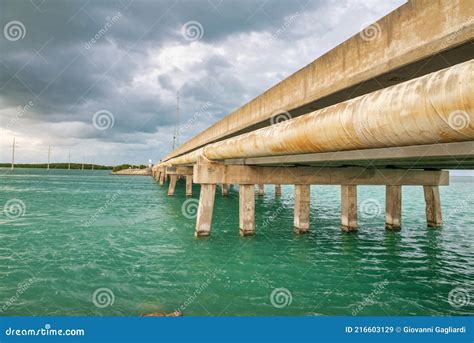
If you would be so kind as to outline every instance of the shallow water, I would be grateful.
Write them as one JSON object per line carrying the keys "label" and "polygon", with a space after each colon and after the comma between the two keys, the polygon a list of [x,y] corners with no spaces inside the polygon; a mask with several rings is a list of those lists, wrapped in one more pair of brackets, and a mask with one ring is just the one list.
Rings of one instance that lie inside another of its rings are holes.
{"label": "shallow water", "polygon": [[[292,186],[282,186],[282,198],[275,199],[273,187],[267,186],[265,197],[256,199],[256,236],[241,238],[238,232],[238,194],[234,188],[228,198],[216,197],[211,238],[194,239],[193,201],[189,199],[183,215],[184,179],[179,182],[174,197],[167,197],[167,187],[161,187],[150,177],[109,176],[107,171],[83,171],[20,169],[13,171],[0,168],[0,208],[5,209],[0,217],[0,311],[2,315],[135,315],[157,311],[170,312],[180,307],[185,315],[470,315],[474,308],[474,225],[473,212],[474,183],[472,178],[452,178],[450,187],[441,187],[444,227],[440,229],[426,228],[422,187],[403,187],[403,228],[398,233],[384,230],[384,187],[359,187],[359,231],[355,234],[342,233],[340,229],[340,188],[331,186],[312,186],[311,234],[298,236],[292,232]],[[194,199],[198,198],[199,187],[194,185]],[[470,296],[470,305],[465,299]]]}

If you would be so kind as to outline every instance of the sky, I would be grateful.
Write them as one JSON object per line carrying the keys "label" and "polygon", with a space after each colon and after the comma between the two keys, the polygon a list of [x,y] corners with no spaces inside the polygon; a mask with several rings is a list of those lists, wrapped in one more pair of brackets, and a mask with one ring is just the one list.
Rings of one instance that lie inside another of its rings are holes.
{"label": "sky", "polygon": [[[178,142],[183,143],[261,93],[403,4],[403,0],[344,0],[332,1],[300,0],[262,0],[140,1],[136,0],[102,1],[15,0],[0,0],[0,162],[11,162],[12,138],[16,139],[16,163],[46,163],[51,145],[51,162],[67,162],[70,154],[72,162],[114,165],[123,163],[146,164],[150,158],[154,163],[172,150],[176,116],[176,95],[179,90],[181,133]],[[199,118],[190,125],[185,124],[192,118]]]}

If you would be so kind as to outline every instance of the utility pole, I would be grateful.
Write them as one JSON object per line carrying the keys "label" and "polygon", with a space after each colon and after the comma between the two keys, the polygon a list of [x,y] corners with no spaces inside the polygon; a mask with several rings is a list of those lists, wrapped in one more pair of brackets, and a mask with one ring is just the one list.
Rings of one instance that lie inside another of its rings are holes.
{"label": "utility pole", "polygon": [[179,145],[179,134],[180,136],[179,127],[179,122],[180,102],[179,89],[177,92],[177,106],[176,111],[177,115],[176,122],[176,147],[180,146]]}
{"label": "utility pole", "polygon": [[68,169],[69,171],[71,166],[70,163],[71,152],[69,148],[68,159]]}
{"label": "utility pole", "polygon": [[49,144],[48,151],[48,157],[47,170],[51,169],[50,168],[50,157],[51,147]]}
{"label": "utility pole", "polygon": [[179,91],[177,91],[177,96],[176,115],[176,124],[174,132],[173,141],[173,150],[179,146]]}
{"label": "utility pole", "polygon": [[14,162],[15,156],[15,137],[13,137],[12,153],[12,157],[11,170],[14,170],[14,166],[15,160]]}

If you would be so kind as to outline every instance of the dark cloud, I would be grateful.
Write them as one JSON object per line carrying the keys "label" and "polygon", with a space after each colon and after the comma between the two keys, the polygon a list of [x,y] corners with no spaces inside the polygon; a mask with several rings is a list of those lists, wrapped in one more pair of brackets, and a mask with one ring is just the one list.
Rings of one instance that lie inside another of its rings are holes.
{"label": "dark cloud", "polygon": [[[282,78],[312,60],[316,46],[296,59],[298,47],[296,42],[316,34],[315,30],[323,34],[330,24],[314,17],[314,13],[323,13],[332,3],[317,1],[257,0],[224,1],[220,0],[196,1],[140,1],[120,0],[110,1],[2,0],[0,4],[0,22],[2,30],[0,40],[0,125],[7,135],[35,137],[39,143],[56,140],[67,144],[79,144],[101,147],[105,150],[121,149],[117,156],[127,156],[134,161],[152,157],[156,159],[169,151],[175,123],[176,91],[181,93],[181,122],[185,124],[199,116],[198,120],[181,131],[181,140],[187,139],[226,115]],[[93,115],[103,109],[114,115],[114,126],[106,130],[97,130],[92,124]],[[25,28],[25,38],[11,41],[3,33],[3,28],[12,21],[20,21]],[[202,28],[199,40],[186,39],[182,32],[183,25],[191,21],[197,22]],[[123,152],[123,144],[144,144],[139,149],[140,153]],[[18,108],[31,101],[34,105],[19,116]],[[108,163],[120,162],[118,157],[107,156]],[[95,155],[100,156],[100,150],[96,150]]]}

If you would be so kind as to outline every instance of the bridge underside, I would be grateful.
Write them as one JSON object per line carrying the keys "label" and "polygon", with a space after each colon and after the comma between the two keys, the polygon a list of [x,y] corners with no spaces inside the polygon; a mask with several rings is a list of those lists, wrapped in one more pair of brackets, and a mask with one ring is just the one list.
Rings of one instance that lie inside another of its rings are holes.
{"label": "bridge underside", "polygon": [[308,166],[331,167],[349,167],[347,166],[386,168],[417,169],[474,169],[474,141],[463,142],[436,144],[383,148],[307,154],[260,157],[224,160],[224,163],[230,165],[288,166]]}

